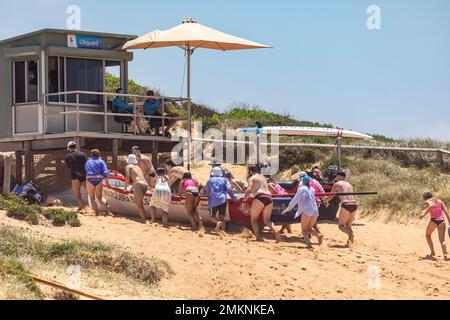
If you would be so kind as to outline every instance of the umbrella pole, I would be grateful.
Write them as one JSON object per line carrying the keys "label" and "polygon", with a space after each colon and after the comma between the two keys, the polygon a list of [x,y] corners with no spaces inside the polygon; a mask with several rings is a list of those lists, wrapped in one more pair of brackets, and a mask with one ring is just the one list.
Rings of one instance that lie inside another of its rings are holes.
{"label": "umbrella pole", "polygon": [[188,139],[187,145],[188,153],[187,169],[190,170],[190,161],[191,161],[190,157],[191,145],[192,141],[191,136],[192,135],[191,130],[192,125],[191,118],[192,117],[191,112],[191,107],[190,86],[190,74],[191,52],[191,48],[188,44],[187,49],[187,93],[188,107],[187,105],[188,113],[188,118],[187,129],[189,134]]}

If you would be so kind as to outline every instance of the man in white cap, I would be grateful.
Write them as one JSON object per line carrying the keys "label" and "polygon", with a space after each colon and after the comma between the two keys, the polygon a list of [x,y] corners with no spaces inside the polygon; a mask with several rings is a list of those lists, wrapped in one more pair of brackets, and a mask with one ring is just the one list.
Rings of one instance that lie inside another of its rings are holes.
{"label": "man in white cap", "polygon": [[86,179],[85,164],[87,160],[85,152],[78,151],[76,142],[70,141],[67,145],[67,153],[65,157],[65,162],[70,172],[71,183],[72,187],[72,191],[77,201],[78,205],[78,212],[82,211],[85,207],[85,204],[82,198],[81,193],[81,187]]}
{"label": "man in white cap", "polygon": [[130,184],[130,181],[132,181],[132,186],[134,193],[135,203],[138,208],[140,217],[142,223],[146,224],[146,217],[144,205],[144,198],[148,189],[148,184],[145,178],[141,168],[139,167],[137,158],[135,154],[129,154],[127,160],[127,165],[125,169],[126,174],[125,185],[126,190]]}

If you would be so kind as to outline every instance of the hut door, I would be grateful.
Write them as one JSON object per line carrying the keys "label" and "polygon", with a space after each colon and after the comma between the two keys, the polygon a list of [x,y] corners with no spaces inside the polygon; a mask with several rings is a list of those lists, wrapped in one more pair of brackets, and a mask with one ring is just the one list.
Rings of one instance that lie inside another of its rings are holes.
{"label": "hut door", "polygon": [[15,135],[27,134],[42,133],[42,108],[39,102],[39,59],[28,59],[26,60],[13,61],[13,126]]}

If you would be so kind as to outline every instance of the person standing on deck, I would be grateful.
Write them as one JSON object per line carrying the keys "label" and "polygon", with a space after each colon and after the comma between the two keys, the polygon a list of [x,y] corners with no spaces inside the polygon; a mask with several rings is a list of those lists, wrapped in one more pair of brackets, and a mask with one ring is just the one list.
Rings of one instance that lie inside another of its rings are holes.
{"label": "person standing on deck", "polygon": [[138,164],[141,169],[148,184],[150,188],[154,188],[155,182],[154,180],[156,176],[156,172],[154,168],[151,160],[149,157],[142,154],[140,149],[139,146],[133,146],[131,150],[131,153],[135,155],[138,161]]}
{"label": "person standing on deck", "polygon": [[131,183],[134,193],[135,203],[138,208],[141,221],[144,225],[146,222],[146,217],[144,205],[144,199],[149,186],[140,167],[138,165],[138,161],[135,154],[129,154],[127,160],[127,165],[125,169],[126,174],[125,185],[125,190],[127,190]]}
{"label": "person standing on deck", "polygon": [[275,226],[271,219],[273,204],[272,197],[266,177],[265,177],[259,173],[259,167],[255,166],[251,166],[248,170],[248,187],[245,193],[243,201],[247,201],[253,194],[253,199],[250,212],[252,228],[255,235],[258,241],[264,241],[260,234],[258,219],[262,213],[265,225],[269,227],[274,234],[277,243],[281,241],[281,237],[278,231],[275,230]]}
{"label": "person standing on deck", "polygon": [[86,154],[80,151],[78,151],[76,142],[72,141],[67,144],[67,150],[68,152],[65,157],[65,162],[70,172],[71,183],[72,187],[72,191],[77,201],[78,205],[78,212],[84,210],[85,204],[82,198],[81,193],[81,188],[86,179],[85,163],[87,162]]}
{"label": "person standing on deck", "polygon": [[[350,247],[354,244],[354,233],[352,227],[353,222],[358,208],[358,204],[356,200],[353,195],[346,195],[344,196],[340,196],[341,203],[341,207],[339,213],[339,229],[343,232],[348,235],[347,246]],[[334,183],[335,182],[331,191],[333,193],[337,192],[340,193],[353,193],[354,191],[353,186],[347,181],[345,181],[346,177],[346,173],[343,171],[339,171],[334,179]],[[325,203],[331,201],[335,196],[328,196],[324,198]]]}

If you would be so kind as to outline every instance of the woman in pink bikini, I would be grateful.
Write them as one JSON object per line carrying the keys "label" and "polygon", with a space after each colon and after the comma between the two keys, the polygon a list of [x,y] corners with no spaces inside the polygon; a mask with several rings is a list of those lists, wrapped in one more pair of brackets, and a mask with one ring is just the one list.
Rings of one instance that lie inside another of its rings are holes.
{"label": "woman in pink bikini", "polygon": [[448,261],[448,258],[445,240],[445,233],[446,229],[445,218],[446,217],[450,224],[450,217],[448,213],[447,209],[444,203],[440,200],[434,197],[430,191],[426,191],[423,195],[425,209],[419,217],[421,219],[425,217],[425,215],[429,214],[431,219],[430,220],[426,230],[426,237],[428,245],[431,251],[429,257],[435,257],[435,252],[431,236],[435,229],[437,228],[438,230],[439,241],[441,245],[445,261]]}
{"label": "woman in pink bikini", "polygon": [[183,176],[182,180],[179,186],[179,193],[185,195],[185,207],[191,223],[192,228],[196,229],[198,224],[198,230],[201,232],[203,229],[203,224],[201,218],[197,209],[200,201],[199,190],[199,182],[195,179],[193,179],[191,172],[186,172]]}

